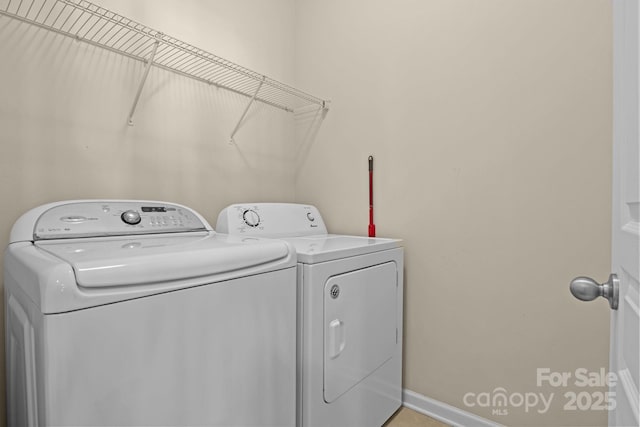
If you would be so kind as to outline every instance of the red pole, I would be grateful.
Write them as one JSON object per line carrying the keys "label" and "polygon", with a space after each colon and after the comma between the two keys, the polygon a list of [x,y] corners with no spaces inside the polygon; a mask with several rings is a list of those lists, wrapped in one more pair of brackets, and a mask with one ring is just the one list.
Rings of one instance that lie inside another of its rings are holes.
{"label": "red pole", "polygon": [[368,237],[375,237],[376,234],[374,221],[373,198],[373,156],[369,156],[368,160],[369,164],[369,218]]}

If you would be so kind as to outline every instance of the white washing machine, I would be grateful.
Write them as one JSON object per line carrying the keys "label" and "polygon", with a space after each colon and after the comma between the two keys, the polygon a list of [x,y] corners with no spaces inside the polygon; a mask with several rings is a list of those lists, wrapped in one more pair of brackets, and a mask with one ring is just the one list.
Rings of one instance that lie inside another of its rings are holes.
{"label": "white washing machine", "polygon": [[337,235],[328,234],[319,211],[311,205],[261,203],[232,205],[224,209],[219,215],[216,227],[218,232],[241,236],[269,237],[283,239],[295,246],[298,257],[298,424],[304,426],[380,426],[400,407],[402,390],[403,252],[399,240]]}
{"label": "white washing machine", "polygon": [[188,207],[162,202],[122,201],[68,201],[41,206],[26,213],[14,224],[4,262],[8,426],[205,425],[211,426],[294,425],[296,409],[296,254],[287,242],[216,234],[204,219]]}

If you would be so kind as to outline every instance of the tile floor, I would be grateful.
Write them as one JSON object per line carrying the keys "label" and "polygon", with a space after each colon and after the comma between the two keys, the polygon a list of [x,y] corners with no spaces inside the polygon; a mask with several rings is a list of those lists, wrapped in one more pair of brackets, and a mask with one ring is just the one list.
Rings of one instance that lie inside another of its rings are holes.
{"label": "tile floor", "polygon": [[383,427],[449,427],[448,425],[402,406],[391,419],[385,423]]}

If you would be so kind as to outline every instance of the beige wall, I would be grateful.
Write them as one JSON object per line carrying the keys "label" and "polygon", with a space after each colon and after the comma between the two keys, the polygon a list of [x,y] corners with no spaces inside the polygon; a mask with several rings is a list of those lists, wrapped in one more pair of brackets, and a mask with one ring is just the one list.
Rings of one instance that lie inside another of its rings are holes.
{"label": "beige wall", "polygon": [[[383,0],[297,0],[296,73],[300,86],[332,99],[331,109],[306,155],[296,185],[296,200],[317,204],[333,232],[365,234],[367,229],[367,155],[375,155],[376,224],[379,235],[403,238],[406,246],[405,355],[405,388],[508,425],[605,425],[604,411],[567,411],[565,392],[598,392],[604,389],[569,387],[536,387],[537,368],[574,372],[580,366],[592,371],[608,366],[608,308],[605,301],[579,303],[568,293],[568,282],[575,275],[590,275],[606,281],[610,260],[611,112],[611,14],[608,0],[406,0],[391,2]],[[511,393],[554,393],[551,409],[545,414],[507,406],[508,416],[492,415],[492,408],[464,405],[464,394],[490,392],[499,387]]]}
{"label": "beige wall", "polygon": [[[11,226],[20,214],[32,207],[50,201],[83,198],[141,198],[173,201],[194,207],[215,225],[218,211],[228,204],[248,200],[293,200],[292,148],[295,129],[293,115],[274,108],[256,105],[236,136],[237,146],[228,145],[229,136],[247,103],[246,98],[156,69],[152,69],[138,105],[133,127],[126,126],[126,120],[143,71],[141,63],[2,17],[0,21],[0,197],[0,247],[6,247]],[[169,1],[160,0],[146,1],[99,0],[99,4],[166,33],[280,80],[291,82],[293,73],[293,0],[203,2],[195,0]],[[0,419],[4,423],[4,372],[1,368]],[[4,351],[0,363],[4,367]]]}
{"label": "beige wall", "polygon": [[[581,305],[570,297],[566,285],[573,275],[583,274],[605,279],[609,271],[611,108],[611,20],[608,0],[444,0],[358,1],[354,0],[180,1],[99,0],[99,4],[265,74],[334,100],[318,131],[309,128],[313,115],[293,117],[268,107],[256,107],[237,135],[237,147],[226,144],[247,100],[159,70],[151,72],[131,128],[124,124],[142,71],[142,64],[4,18],[0,19],[0,196],[0,244],[6,245],[11,224],[24,210],[47,201],[92,197],[165,199],[193,206],[214,223],[218,210],[230,202],[270,200],[312,202],[322,210],[332,231],[365,235],[367,222],[366,157],[372,153],[376,159],[376,220],[379,235],[404,238],[406,249],[405,380],[406,388],[508,425],[599,425],[607,422],[604,412],[564,412],[565,389],[536,388],[536,367],[569,372],[580,366],[593,370],[608,366],[608,313],[604,301]],[[512,392],[555,392],[554,405],[546,415],[511,407],[507,416],[491,415],[491,408],[466,408],[461,398],[468,392],[490,392],[500,386]],[[4,398],[0,395],[0,416],[3,420]]]}

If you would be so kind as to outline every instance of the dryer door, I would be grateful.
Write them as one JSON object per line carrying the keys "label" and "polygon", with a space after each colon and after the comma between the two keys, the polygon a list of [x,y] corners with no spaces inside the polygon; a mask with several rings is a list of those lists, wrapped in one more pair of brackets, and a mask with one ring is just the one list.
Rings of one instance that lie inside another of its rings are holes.
{"label": "dryer door", "polygon": [[396,310],[397,304],[397,265],[393,261],[331,277],[325,284],[324,295],[324,401],[331,403],[369,375],[393,356],[397,340]]}

